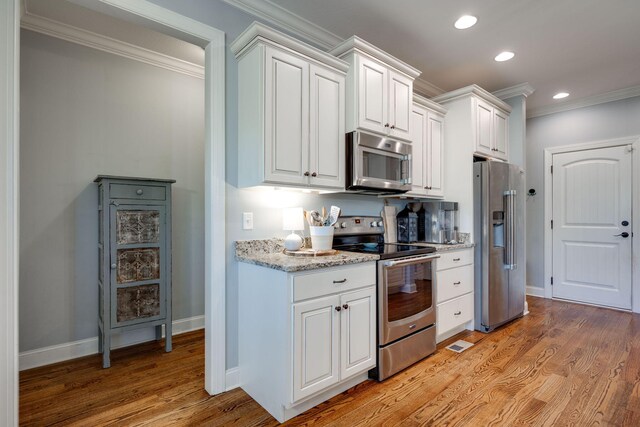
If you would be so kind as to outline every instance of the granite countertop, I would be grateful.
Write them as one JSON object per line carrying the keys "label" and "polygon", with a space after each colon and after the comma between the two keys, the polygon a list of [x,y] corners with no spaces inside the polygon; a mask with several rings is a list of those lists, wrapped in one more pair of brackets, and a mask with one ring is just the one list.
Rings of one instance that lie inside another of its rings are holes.
{"label": "granite countertop", "polygon": [[441,252],[457,250],[476,247],[474,243],[454,244],[446,244],[428,243],[418,242],[416,243],[410,243],[414,245],[428,247],[432,247],[436,248],[436,252]]}
{"label": "granite countertop", "polygon": [[372,254],[362,254],[350,252],[340,251],[335,255],[321,256],[290,256],[283,253],[284,247],[283,243],[285,239],[277,238],[272,239],[235,241],[236,255],[236,259],[240,261],[288,272],[294,272],[333,267],[352,264],[374,261],[378,260],[380,256]]}

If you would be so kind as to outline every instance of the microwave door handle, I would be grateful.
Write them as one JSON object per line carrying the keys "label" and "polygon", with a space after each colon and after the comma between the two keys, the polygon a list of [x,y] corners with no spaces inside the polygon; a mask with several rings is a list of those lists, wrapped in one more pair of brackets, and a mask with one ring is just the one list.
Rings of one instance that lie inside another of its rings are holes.
{"label": "microwave door handle", "polygon": [[505,263],[505,269],[509,270],[513,270],[516,268],[515,259],[516,254],[515,251],[516,231],[515,224],[515,202],[516,190],[508,190],[503,193],[505,202],[506,223],[505,256],[504,265]]}
{"label": "microwave door handle", "polygon": [[412,156],[413,155],[409,154],[405,156],[405,157],[401,162],[401,171],[402,181],[406,184],[411,184],[412,182],[411,177],[412,179]]}

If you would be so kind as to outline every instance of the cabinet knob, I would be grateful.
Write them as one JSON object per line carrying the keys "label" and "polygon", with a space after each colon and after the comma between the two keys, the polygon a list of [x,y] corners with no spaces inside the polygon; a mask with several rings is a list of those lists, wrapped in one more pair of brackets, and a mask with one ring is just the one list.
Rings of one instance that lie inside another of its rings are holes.
{"label": "cabinet knob", "polygon": [[459,285],[462,283],[459,281],[455,282],[453,282],[453,285]]}
{"label": "cabinet knob", "polygon": [[307,176],[307,178],[310,174],[307,170],[304,174],[304,176]]}
{"label": "cabinet knob", "polygon": [[116,269],[117,266],[116,263],[112,263],[114,264],[111,264],[111,269]]}
{"label": "cabinet knob", "polygon": [[395,125],[393,125],[389,128],[394,129],[395,129]]}
{"label": "cabinet knob", "polygon": [[390,126],[389,123],[387,123],[383,126],[387,128]]}
{"label": "cabinet knob", "polygon": [[339,312],[341,311],[341,307],[340,306],[336,306],[335,309],[338,313]]}
{"label": "cabinet knob", "polygon": [[136,193],[137,195],[141,195],[143,194],[143,190],[142,189],[138,189],[137,191],[136,189]]}
{"label": "cabinet knob", "polygon": [[317,173],[315,172],[314,172],[310,175],[313,177],[317,177]]}
{"label": "cabinet knob", "polygon": [[458,311],[453,314],[456,316],[461,315],[461,311]]}
{"label": "cabinet knob", "polygon": [[344,308],[345,310],[349,308],[348,304],[345,304],[341,307]]}

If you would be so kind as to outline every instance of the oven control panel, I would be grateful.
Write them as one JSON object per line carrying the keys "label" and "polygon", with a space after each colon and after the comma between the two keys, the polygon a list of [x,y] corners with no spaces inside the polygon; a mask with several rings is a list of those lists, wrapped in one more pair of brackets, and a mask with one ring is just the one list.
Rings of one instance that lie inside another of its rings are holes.
{"label": "oven control panel", "polygon": [[341,216],[338,221],[334,226],[334,234],[343,235],[366,234],[384,234],[384,225],[382,217],[364,216]]}

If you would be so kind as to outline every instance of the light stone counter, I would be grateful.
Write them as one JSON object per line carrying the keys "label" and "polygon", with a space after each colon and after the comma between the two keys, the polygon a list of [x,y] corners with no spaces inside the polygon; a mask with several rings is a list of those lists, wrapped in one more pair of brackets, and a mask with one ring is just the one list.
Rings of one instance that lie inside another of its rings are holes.
{"label": "light stone counter", "polygon": [[471,248],[475,247],[475,243],[455,244],[447,244],[427,243],[423,243],[419,242],[410,244],[419,246],[428,247],[432,247],[436,248],[436,252],[453,251],[467,248]]}
{"label": "light stone counter", "polygon": [[379,255],[369,254],[362,254],[350,252],[339,251],[336,255],[322,256],[290,256],[283,253],[284,247],[282,238],[272,238],[272,239],[235,241],[236,255],[236,260],[262,266],[287,272],[293,272],[302,271],[375,261],[379,259]]}

